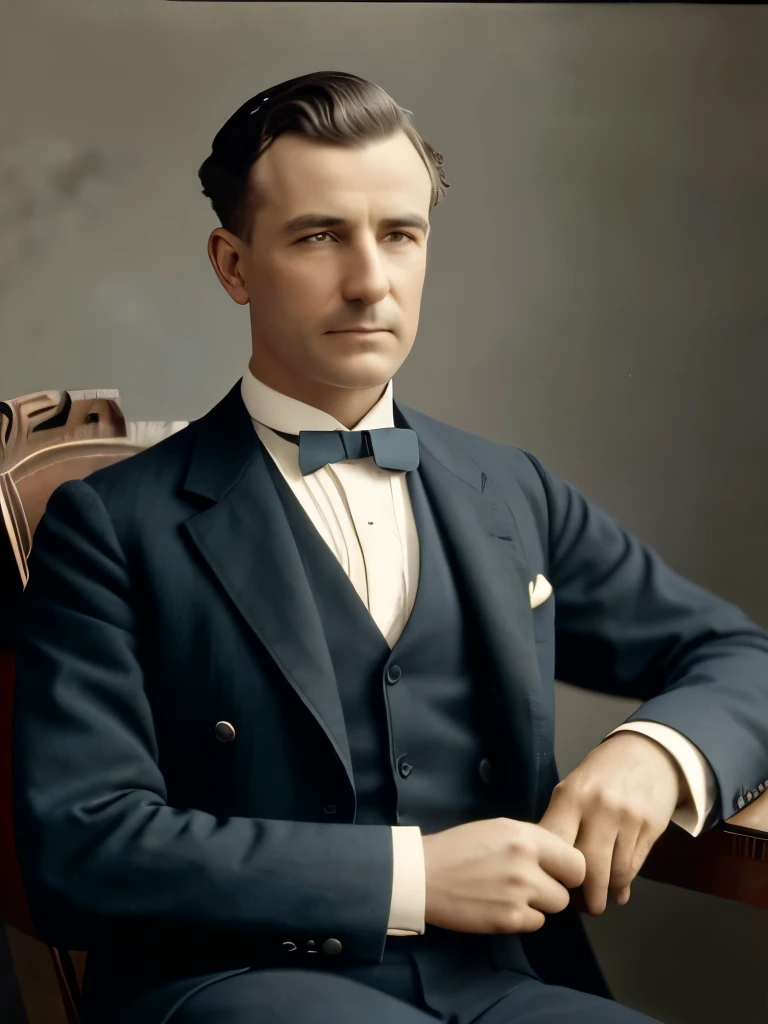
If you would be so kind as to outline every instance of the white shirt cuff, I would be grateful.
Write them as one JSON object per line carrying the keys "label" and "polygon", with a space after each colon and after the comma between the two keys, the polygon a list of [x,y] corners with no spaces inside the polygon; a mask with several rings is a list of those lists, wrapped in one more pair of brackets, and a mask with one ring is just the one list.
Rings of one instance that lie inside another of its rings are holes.
{"label": "white shirt cuff", "polygon": [[409,935],[424,934],[426,894],[424,853],[421,832],[419,826],[392,826],[393,858],[393,886],[388,930],[386,935]]}

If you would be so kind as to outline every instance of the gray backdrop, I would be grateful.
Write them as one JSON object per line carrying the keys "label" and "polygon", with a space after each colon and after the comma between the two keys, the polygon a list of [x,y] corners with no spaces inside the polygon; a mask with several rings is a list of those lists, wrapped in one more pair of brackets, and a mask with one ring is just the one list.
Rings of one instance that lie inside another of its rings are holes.
{"label": "gray backdrop", "polygon": [[[208,264],[205,239],[216,222],[195,175],[217,128],[245,99],[271,84],[313,70],[347,70],[378,82],[415,115],[416,125],[442,154],[452,188],[434,213],[422,320],[414,351],[395,381],[399,399],[453,424],[528,449],[661,552],[675,569],[742,606],[757,621],[768,626],[766,431],[768,174],[768,11],[765,7],[694,5],[267,3],[173,3],[145,0],[3,0],[0,56],[0,398],[47,388],[119,387],[129,419],[191,419],[210,409],[243,372],[249,353],[248,313],[228,299]],[[768,914],[638,879],[630,903],[586,924],[617,998],[670,1024],[763,1020],[768,1006]],[[558,761],[564,774],[637,705],[558,687]]]}

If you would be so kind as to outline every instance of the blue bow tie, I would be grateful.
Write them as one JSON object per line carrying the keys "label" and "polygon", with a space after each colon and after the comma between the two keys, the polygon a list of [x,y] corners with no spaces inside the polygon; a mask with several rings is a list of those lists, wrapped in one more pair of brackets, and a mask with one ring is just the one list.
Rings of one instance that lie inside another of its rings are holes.
{"label": "blue bow tie", "polygon": [[403,471],[415,470],[419,464],[419,451],[417,435],[412,429],[392,427],[358,431],[331,430],[323,431],[302,431],[297,436],[272,429],[282,437],[299,446],[299,466],[303,476],[313,473],[328,464],[350,459],[360,459],[372,455],[378,467],[386,470]]}

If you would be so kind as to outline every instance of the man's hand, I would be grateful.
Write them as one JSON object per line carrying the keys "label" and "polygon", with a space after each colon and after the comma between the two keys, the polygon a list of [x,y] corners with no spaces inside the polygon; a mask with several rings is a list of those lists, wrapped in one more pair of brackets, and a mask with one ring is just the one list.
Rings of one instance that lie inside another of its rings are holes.
{"label": "man's hand", "polygon": [[574,846],[585,855],[586,875],[583,888],[587,911],[597,916],[605,910],[609,896],[622,906],[629,900],[631,883],[642,866],[652,846],[667,827],[681,799],[687,792],[687,785],[677,762],[661,744],[641,734],[624,731],[613,735],[589,753],[582,763],[556,787],[540,825]]}
{"label": "man's hand", "polygon": [[545,915],[561,912],[570,902],[569,889],[580,887],[585,877],[585,858],[574,846],[538,825],[507,818],[497,818],[466,823],[437,833],[422,836],[426,877],[425,922],[440,928],[463,932],[493,934],[537,931],[545,922]]}

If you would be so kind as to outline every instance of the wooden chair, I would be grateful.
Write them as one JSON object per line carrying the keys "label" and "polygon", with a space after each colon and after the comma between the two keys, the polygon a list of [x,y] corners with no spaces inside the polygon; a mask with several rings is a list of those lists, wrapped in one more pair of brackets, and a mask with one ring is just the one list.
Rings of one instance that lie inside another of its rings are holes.
{"label": "wooden chair", "polygon": [[[28,395],[12,401],[0,402],[0,625],[13,619],[11,612],[28,578],[27,563],[36,526],[54,489],[65,480],[82,478],[97,469],[130,456],[185,426],[185,422],[125,423],[117,391],[51,391]],[[706,835],[694,839],[673,824],[656,843],[641,873],[645,878],[768,909],[768,792],[757,795],[745,809]],[[13,636],[0,634],[0,884],[0,921],[6,925],[18,973],[25,973],[39,986],[40,963],[31,956],[31,946],[41,947],[27,905],[13,843],[11,804],[11,716],[13,700]],[[47,947],[60,1000],[59,1017],[68,1024],[80,1024],[80,993],[86,953]],[[48,1006],[37,1019],[54,1024],[53,1012]],[[585,909],[579,891],[573,897],[581,910]],[[32,1019],[31,996],[25,1000]],[[26,986],[21,978],[22,997]]]}
{"label": "wooden chair", "polygon": [[183,422],[126,423],[117,390],[44,391],[0,403],[0,924],[5,925],[14,966],[20,981],[22,999],[29,1017],[53,1024],[55,1015],[68,1024],[79,1024],[80,992],[86,953],[48,947],[61,1005],[52,1008],[39,991],[45,987],[45,971],[35,953],[41,947],[27,904],[14,845],[11,799],[12,758],[11,735],[14,677],[14,607],[28,580],[28,562],[33,536],[52,492],[66,480],[83,478],[98,469],[128,457],[187,425]]}
{"label": "wooden chair", "polygon": [[653,847],[640,873],[645,878],[768,910],[768,790],[741,811],[705,834],[695,838],[672,824]]}

